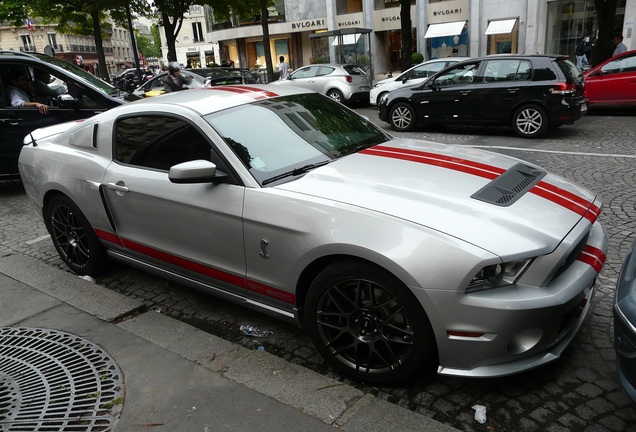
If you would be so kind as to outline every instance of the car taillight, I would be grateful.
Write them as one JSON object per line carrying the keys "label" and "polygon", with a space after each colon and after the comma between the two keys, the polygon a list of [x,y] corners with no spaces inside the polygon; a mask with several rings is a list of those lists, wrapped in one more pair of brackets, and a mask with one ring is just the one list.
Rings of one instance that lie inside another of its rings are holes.
{"label": "car taillight", "polygon": [[550,93],[554,94],[563,95],[568,95],[575,94],[576,92],[576,87],[574,84],[566,83],[557,83],[554,87],[550,89]]}
{"label": "car taillight", "polygon": [[352,77],[348,75],[345,78],[348,83],[352,83]]}

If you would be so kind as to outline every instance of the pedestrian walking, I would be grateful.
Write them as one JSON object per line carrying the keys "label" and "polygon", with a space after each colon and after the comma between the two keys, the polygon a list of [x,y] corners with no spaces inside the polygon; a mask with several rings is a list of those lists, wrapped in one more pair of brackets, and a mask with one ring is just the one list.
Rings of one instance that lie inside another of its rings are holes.
{"label": "pedestrian walking", "polygon": [[582,70],[583,66],[588,63],[586,55],[587,41],[587,37],[583,36],[580,41],[575,48],[575,52],[576,64],[579,70]]}

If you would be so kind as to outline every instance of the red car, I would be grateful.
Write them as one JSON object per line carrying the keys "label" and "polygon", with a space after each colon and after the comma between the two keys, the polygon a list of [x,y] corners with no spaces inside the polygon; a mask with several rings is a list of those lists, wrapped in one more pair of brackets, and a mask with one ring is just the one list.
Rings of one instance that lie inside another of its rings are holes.
{"label": "red car", "polygon": [[636,50],[631,50],[613,57],[591,69],[584,74],[585,78],[585,93],[589,100],[590,107],[617,107],[636,106]]}

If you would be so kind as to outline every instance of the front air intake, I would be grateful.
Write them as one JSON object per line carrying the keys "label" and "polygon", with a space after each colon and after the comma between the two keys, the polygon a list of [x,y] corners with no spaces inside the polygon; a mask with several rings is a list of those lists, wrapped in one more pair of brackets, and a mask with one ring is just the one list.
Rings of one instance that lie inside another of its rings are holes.
{"label": "front air intake", "polygon": [[492,204],[504,207],[511,205],[520,198],[543,178],[547,174],[543,170],[520,163],[518,163],[471,196],[471,198],[483,201]]}

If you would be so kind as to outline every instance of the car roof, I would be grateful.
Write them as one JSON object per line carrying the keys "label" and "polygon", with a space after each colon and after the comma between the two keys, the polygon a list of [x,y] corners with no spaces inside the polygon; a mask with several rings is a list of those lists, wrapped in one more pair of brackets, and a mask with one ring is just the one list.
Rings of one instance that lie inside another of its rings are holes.
{"label": "car roof", "polygon": [[134,106],[153,104],[179,105],[192,110],[203,116],[237,106],[280,96],[299,94],[316,94],[312,91],[290,86],[279,86],[273,87],[265,84],[241,85],[226,85],[169,93],[157,97],[141,100],[127,105],[130,109]]}

